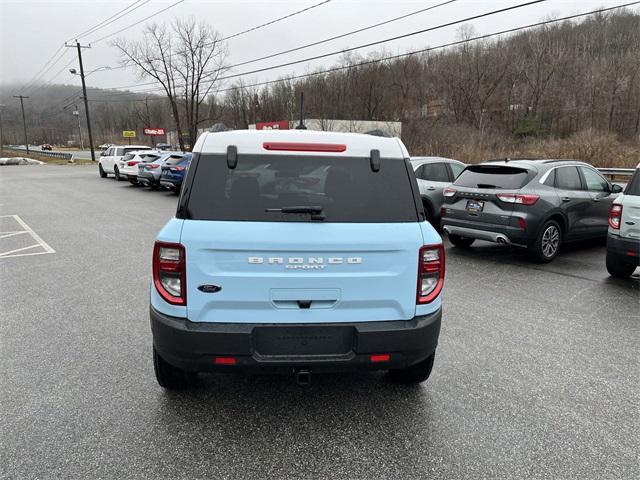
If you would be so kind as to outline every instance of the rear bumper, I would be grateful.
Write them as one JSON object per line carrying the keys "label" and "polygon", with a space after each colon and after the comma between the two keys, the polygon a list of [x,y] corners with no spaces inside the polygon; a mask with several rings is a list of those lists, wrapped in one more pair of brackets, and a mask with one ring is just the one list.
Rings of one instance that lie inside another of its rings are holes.
{"label": "rear bumper", "polygon": [[160,184],[163,186],[170,188],[176,188],[181,186],[182,180],[177,180],[161,177],[160,180]]}
{"label": "rear bumper", "polygon": [[[194,323],[185,319],[167,316],[150,307],[150,315],[154,346],[160,355],[169,363],[188,371],[248,371],[256,373],[291,373],[297,370],[304,369],[315,372],[328,372],[362,370],[382,370],[407,367],[423,360],[435,352],[441,324],[441,310],[406,321],[386,321],[319,324],[251,324],[225,323]],[[221,365],[214,363],[219,356],[235,358],[235,365]],[[389,354],[389,361],[372,362],[371,354]],[[323,345],[328,345],[341,351],[323,352]],[[259,350],[266,349],[278,354],[266,354]],[[339,332],[340,338],[331,338]],[[287,354],[287,348],[296,353]]]}
{"label": "rear bumper", "polygon": [[442,220],[442,228],[445,233],[456,235],[463,237],[488,241],[496,243],[507,244],[513,244],[521,246],[526,246],[530,242],[525,229],[508,225],[486,224],[475,223],[454,219],[450,219],[445,216]]}
{"label": "rear bumper", "polygon": [[623,256],[630,263],[640,264],[640,240],[628,239],[609,234],[607,237],[607,253]]}

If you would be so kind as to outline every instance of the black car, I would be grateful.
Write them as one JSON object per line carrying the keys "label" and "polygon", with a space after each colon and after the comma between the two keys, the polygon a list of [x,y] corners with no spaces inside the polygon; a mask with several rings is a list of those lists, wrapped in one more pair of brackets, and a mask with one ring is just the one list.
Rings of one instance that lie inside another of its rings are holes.
{"label": "black car", "polygon": [[450,187],[444,190],[444,200],[442,225],[452,244],[461,247],[469,247],[476,239],[527,247],[534,260],[548,262],[555,258],[562,242],[607,236],[608,212],[613,201],[622,188],[618,185],[612,185],[593,167],[583,162],[567,160],[501,160],[468,166]]}

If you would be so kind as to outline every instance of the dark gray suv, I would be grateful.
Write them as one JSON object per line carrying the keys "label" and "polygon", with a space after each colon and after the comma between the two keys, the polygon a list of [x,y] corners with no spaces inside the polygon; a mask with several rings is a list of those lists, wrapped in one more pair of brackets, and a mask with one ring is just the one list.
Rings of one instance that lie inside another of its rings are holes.
{"label": "dark gray suv", "polygon": [[594,168],[586,163],[568,160],[501,160],[468,166],[452,185],[444,190],[444,203],[442,215],[442,225],[450,240],[455,246],[468,247],[477,239],[527,247],[532,257],[537,261],[550,262],[557,254],[562,242],[607,236],[608,214],[611,204],[622,189],[619,185],[612,185]]}

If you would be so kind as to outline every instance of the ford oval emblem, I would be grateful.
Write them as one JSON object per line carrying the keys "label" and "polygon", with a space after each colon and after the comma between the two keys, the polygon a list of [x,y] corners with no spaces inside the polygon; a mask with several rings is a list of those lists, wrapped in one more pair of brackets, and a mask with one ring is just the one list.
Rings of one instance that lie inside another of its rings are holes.
{"label": "ford oval emblem", "polygon": [[201,292],[208,293],[215,293],[220,292],[222,288],[220,286],[211,284],[204,284],[197,287]]}

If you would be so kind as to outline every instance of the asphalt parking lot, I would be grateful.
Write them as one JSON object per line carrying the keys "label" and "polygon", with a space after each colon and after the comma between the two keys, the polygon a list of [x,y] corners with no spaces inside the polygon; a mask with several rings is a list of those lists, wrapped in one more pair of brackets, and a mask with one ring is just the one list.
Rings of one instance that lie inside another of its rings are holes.
{"label": "asphalt parking lot", "polygon": [[[384,374],[316,376],[310,388],[299,388],[289,377],[204,376],[199,389],[178,394],[167,393],[158,386],[153,373],[148,308],[151,250],[155,234],[174,212],[176,195],[154,192],[98,177],[96,166],[59,166],[2,167],[0,171],[0,216],[13,220],[17,215],[52,252],[41,246],[1,255],[37,243],[29,232],[0,238],[0,406],[0,475],[4,478],[350,478],[481,478],[618,479],[637,478],[640,467],[640,357],[640,276],[625,280],[610,279],[604,266],[604,242],[568,246],[551,265],[530,264],[519,250],[482,243],[466,252],[447,247],[447,273],[442,331],[433,374],[425,385],[409,388],[387,383]],[[9,225],[3,232],[17,232],[19,227]]]}

